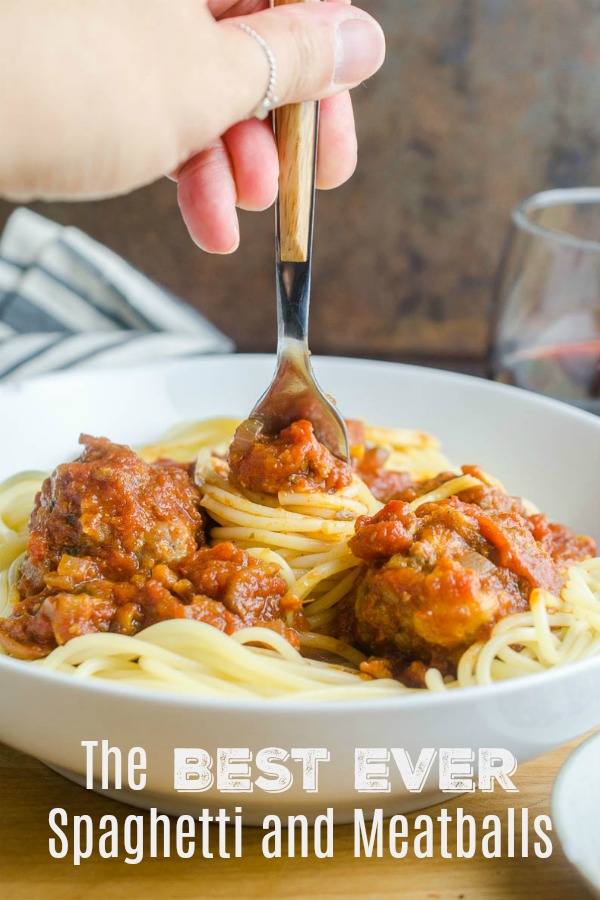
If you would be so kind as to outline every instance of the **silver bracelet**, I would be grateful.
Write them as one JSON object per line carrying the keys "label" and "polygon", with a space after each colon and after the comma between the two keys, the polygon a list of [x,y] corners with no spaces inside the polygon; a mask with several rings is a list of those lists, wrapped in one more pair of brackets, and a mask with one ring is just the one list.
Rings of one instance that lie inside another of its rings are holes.
{"label": "silver bracelet", "polygon": [[278,104],[279,100],[275,94],[275,90],[277,78],[277,65],[275,57],[270,47],[261,35],[245,23],[233,22],[233,24],[255,39],[259,44],[263,50],[267,58],[270,68],[270,73],[267,88],[264,97],[254,111],[250,114],[250,118],[256,117],[260,120],[265,120],[273,108]]}

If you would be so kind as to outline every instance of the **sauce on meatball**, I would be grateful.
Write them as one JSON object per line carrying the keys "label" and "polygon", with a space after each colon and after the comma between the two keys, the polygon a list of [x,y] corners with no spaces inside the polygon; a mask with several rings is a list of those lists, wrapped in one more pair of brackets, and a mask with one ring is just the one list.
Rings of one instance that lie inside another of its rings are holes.
{"label": "sauce on meatball", "polygon": [[191,468],[164,460],[150,465],[130,449],[102,438],[82,437],[85,449],[79,459],[60,466],[43,484],[32,513],[29,538],[19,586],[20,599],[8,617],[0,620],[0,644],[8,654],[22,658],[40,658],[78,635],[105,632],[133,635],[156,622],[177,618],[197,619],[229,634],[242,628],[259,624],[277,631],[298,647],[297,629],[305,627],[299,599],[288,594],[287,585],[275,566],[264,564],[228,542],[207,548],[200,490],[193,481]]}
{"label": "sauce on meatball", "polygon": [[[505,615],[528,609],[531,591],[537,587],[559,594],[563,580],[561,570],[566,563],[595,554],[594,542],[589,538],[579,538],[563,526],[545,526],[539,516],[528,517],[520,501],[485,483],[444,500],[415,506],[412,501],[456,476],[447,472],[428,483],[407,489],[402,499],[389,502],[376,516],[359,518],[349,547],[364,563],[352,595],[341,606],[334,633],[376,658],[363,666],[365,673],[375,677],[384,670],[410,685],[421,684],[428,666],[434,666],[446,674],[453,674],[460,655],[474,642],[487,639],[494,624]],[[387,661],[383,668],[377,656]],[[465,466],[465,471],[473,475],[473,469]]]}
{"label": "sauce on meatball", "polygon": [[235,438],[230,449],[229,460],[232,480],[242,488],[256,493],[275,494],[281,491],[322,492],[332,493],[340,490],[352,482],[352,470],[346,463],[336,458],[315,436],[313,426],[307,420],[297,420],[274,437],[258,433],[248,445]]}

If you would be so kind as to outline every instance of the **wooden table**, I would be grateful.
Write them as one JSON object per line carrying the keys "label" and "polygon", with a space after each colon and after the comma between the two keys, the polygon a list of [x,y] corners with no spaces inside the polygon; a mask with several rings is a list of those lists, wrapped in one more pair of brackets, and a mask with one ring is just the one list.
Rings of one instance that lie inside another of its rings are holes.
{"label": "wooden table", "polygon": [[[93,856],[76,869],[69,859],[55,860],[48,853],[48,811],[59,805],[71,816],[88,813],[96,824],[104,813],[116,815],[120,822],[134,810],[73,785],[34,760],[0,744],[0,895],[8,900],[61,900],[162,897],[174,900],[203,897],[212,898],[360,898],[402,897],[418,900],[515,900],[584,900],[588,895],[553,838],[554,853],[547,859],[530,858],[498,859],[440,859],[437,846],[434,859],[394,859],[386,855],[380,859],[353,858],[353,826],[339,826],[335,831],[333,859],[265,859],[261,852],[262,831],[248,828],[244,833],[244,856],[240,859],[154,859],[146,858],[137,866]],[[579,740],[519,769],[514,778],[521,794],[474,794],[446,804],[450,813],[457,804],[481,822],[485,814],[496,813],[503,821],[507,807],[530,807],[530,818],[549,811],[549,796],[557,770]]]}

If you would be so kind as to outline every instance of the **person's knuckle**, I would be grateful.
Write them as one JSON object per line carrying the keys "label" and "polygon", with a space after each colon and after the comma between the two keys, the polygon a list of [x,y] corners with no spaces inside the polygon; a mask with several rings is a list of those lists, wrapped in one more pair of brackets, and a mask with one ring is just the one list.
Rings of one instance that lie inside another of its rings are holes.
{"label": "person's knuckle", "polygon": [[322,43],[315,29],[307,28],[300,20],[292,23],[291,31],[293,40],[294,54],[294,64],[292,68],[291,91],[295,94],[300,94],[309,87],[318,90],[322,89],[327,78],[320,60],[322,53]]}

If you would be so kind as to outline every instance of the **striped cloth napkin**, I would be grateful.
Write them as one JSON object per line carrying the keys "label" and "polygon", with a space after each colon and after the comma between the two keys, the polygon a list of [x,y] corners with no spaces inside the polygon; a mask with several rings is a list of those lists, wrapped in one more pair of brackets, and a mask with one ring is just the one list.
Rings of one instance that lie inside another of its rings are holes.
{"label": "striped cloth napkin", "polygon": [[18,208],[10,217],[0,240],[0,379],[11,380],[72,368],[107,367],[201,354],[233,351],[233,343],[196,311],[147,278],[117,255],[75,228],[62,226],[24,208]]}

